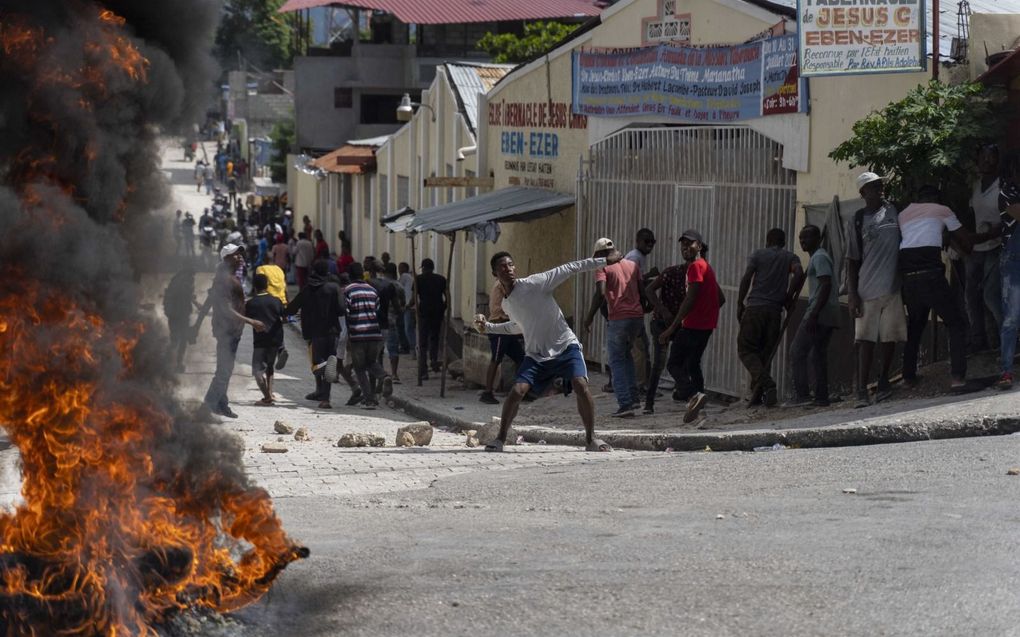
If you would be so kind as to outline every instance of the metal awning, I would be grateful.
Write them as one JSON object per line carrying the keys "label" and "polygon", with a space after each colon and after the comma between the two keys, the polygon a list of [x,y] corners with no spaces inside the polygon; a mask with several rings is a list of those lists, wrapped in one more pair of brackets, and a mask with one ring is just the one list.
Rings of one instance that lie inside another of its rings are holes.
{"label": "metal awning", "polygon": [[591,0],[517,0],[510,2],[503,0],[289,0],[279,9],[280,13],[296,11],[325,6],[353,7],[361,9],[381,11],[393,14],[399,21],[408,24],[451,24],[588,17],[598,15],[601,9]]}
{"label": "metal awning", "polygon": [[326,172],[346,174],[363,174],[374,172],[376,167],[375,147],[367,146],[357,146],[348,144],[340,148],[309,162],[310,166]]}
{"label": "metal awning", "polygon": [[412,208],[405,206],[387,215],[380,220],[381,225],[386,228],[395,233],[406,232],[409,226],[415,217],[415,212]]}
{"label": "metal awning", "polygon": [[508,222],[532,220],[558,212],[575,204],[575,196],[537,188],[513,186],[454,202],[417,211],[407,229],[408,232],[432,231],[445,234],[497,221]]}

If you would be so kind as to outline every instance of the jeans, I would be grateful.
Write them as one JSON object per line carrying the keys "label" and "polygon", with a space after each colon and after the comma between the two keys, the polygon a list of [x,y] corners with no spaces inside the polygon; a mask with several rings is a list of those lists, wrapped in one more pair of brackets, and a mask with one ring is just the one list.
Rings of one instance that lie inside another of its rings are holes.
{"label": "jeans", "polygon": [[417,343],[416,338],[416,323],[415,310],[413,309],[405,309],[403,313],[403,319],[404,339],[410,351],[414,351]]}
{"label": "jeans", "polygon": [[772,306],[752,306],[745,309],[740,322],[737,345],[738,356],[751,377],[751,393],[776,389],[776,384],[770,373],[772,358],[781,336],[782,326],[782,309]]}
{"label": "jeans", "polygon": [[612,370],[615,395],[620,409],[626,409],[640,402],[640,396],[636,382],[636,375],[634,359],[632,353],[632,347],[644,329],[643,317],[609,320],[607,326],[609,364]]}
{"label": "jeans", "polygon": [[817,324],[812,332],[807,329],[806,321],[801,321],[791,345],[792,373],[796,399],[805,399],[810,396],[809,383],[809,365],[813,368],[815,379],[815,400],[821,402],[829,401],[828,376],[828,362],[827,353],[830,340],[835,327]]}
{"label": "jeans", "polygon": [[[328,358],[336,352],[336,337],[332,335],[317,337],[313,337],[309,342],[313,368],[325,362]],[[328,402],[330,398],[331,388],[331,384],[325,377],[325,368],[319,368],[313,372],[315,380],[315,393],[318,400]]]}
{"label": "jeans", "polygon": [[1001,326],[1003,317],[1002,298],[1002,287],[1000,276],[999,256],[1001,247],[990,251],[980,252],[973,252],[965,258],[966,277],[965,290],[967,312],[970,325],[970,342],[976,346],[983,344],[992,345],[986,331],[986,311],[994,319],[996,327]]}
{"label": "jeans", "polygon": [[653,318],[650,325],[651,338],[653,351],[653,358],[647,388],[645,402],[646,408],[652,408],[654,404],[655,399],[662,373],[665,367],[669,349],[669,345],[661,345],[658,340],[660,335],[668,327],[663,321]]}
{"label": "jeans", "polygon": [[440,341],[443,319],[443,315],[421,315],[419,318],[421,322],[418,326],[418,341],[420,349],[418,361],[419,377],[427,376],[426,356],[434,371],[438,366]]}
{"label": "jeans", "polygon": [[908,316],[907,339],[903,353],[903,378],[908,379],[916,377],[918,357],[921,341],[930,311],[934,310],[942,320],[949,332],[949,341],[952,377],[957,380],[964,380],[966,373],[966,320],[954,297],[942,269],[921,272],[903,274],[902,293]]}
{"label": "jeans", "polygon": [[370,403],[375,402],[375,386],[378,380],[385,376],[385,372],[378,360],[383,349],[383,340],[352,341],[349,344],[354,371],[366,401]]}
{"label": "jeans", "polygon": [[226,408],[229,404],[227,393],[241,336],[216,336],[216,365],[214,374],[204,399],[205,405],[214,410]]}
{"label": "jeans", "polygon": [[714,330],[704,330],[683,328],[677,331],[672,341],[670,352],[666,367],[676,384],[674,395],[682,400],[687,400],[696,394],[705,390],[704,376],[701,367],[701,360],[710,338]]}
{"label": "jeans", "polygon": [[1001,287],[1002,297],[1002,314],[1003,318],[1000,331],[1000,342],[1001,364],[1003,372],[1012,373],[1018,330],[1020,326],[1020,254],[1010,255],[1004,251],[1000,260]]}

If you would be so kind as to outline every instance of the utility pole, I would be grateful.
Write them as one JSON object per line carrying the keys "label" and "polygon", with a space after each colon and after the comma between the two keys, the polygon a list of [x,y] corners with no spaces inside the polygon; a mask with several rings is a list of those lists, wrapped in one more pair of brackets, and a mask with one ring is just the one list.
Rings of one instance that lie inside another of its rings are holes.
{"label": "utility pole", "polygon": [[932,39],[933,43],[932,50],[932,77],[935,81],[939,79],[940,40],[940,27],[939,14],[940,0],[931,0],[932,22]]}

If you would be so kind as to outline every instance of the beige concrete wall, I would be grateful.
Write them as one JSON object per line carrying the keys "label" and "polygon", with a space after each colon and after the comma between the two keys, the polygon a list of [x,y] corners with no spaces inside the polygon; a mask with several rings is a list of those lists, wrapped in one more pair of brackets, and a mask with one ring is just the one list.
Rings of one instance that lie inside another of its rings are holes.
{"label": "beige concrete wall", "polygon": [[1020,15],[1012,14],[972,14],[970,24],[969,63],[970,79],[975,79],[988,69],[985,59],[986,46],[989,54],[1013,48],[1013,44],[1020,36]]}
{"label": "beige concrete wall", "polygon": [[287,163],[287,179],[288,203],[294,212],[295,220],[299,222],[307,214],[315,228],[319,228],[319,192],[318,183],[315,177],[295,168],[294,163],[296,156],[288,154]]}

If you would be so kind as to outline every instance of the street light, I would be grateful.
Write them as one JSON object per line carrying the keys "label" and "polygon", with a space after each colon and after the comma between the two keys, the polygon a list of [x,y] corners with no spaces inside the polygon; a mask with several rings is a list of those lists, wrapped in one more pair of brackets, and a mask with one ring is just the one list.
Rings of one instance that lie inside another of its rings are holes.
{"label": "street light", "polygon": [[431,121],[436,122],[436,114],[433,108],[427,104],[423,104],[418,102],[412,102],[408,93],[405,93],[401,99],[400,103],[396,111],[396,117],[399,122],[407,122],[411,120],[414,113],[414,107],[423,107],[428,109],[431,113]]}

